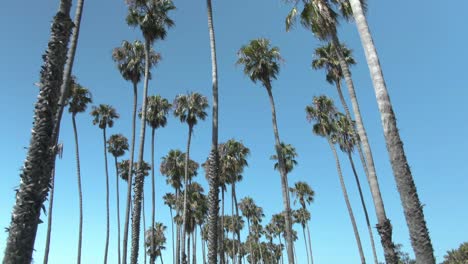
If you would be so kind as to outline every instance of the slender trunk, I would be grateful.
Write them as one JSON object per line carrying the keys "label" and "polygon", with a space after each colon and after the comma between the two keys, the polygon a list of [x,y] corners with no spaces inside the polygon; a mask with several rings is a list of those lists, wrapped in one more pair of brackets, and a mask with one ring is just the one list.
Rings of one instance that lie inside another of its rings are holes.
{"label": "slender trunk", "polygon": [[[189,124],[188,137],[186,150],[185,161],[185,166],[184,187],[185,185],[184,192],[184,197],[183,212],[182,237],[182,241],[185,241],[187,232],[186,228],[187,222],[187,197],[188,177],[189,155],[190,147],[192,131],[193,131],[193,127]],[[185,243],[183,243],[181,248],[182,254],[182,264],[186,264],[190,256],[186,255],[185,248]]]}
{"label": "slender trunk", "polygon": [[309,248],[311,260],[311,264],[313,264],[314,263],[313,258],[312,248],[311,243],[310,232],[308,222],[306,227],[307,227],[308,236]]}
{"label": "slender trunk", "polygon": [[231,185],[231,219],[236,219],[234,220],[233,221],[233,225],[232,242],[232,251],[233,249],[232,262],[234,264],[236,264],[236,252],[235,235],[237,227],[237,219],[234,214],[234,198],[233,192],[234,180]]}
{"label": "slender trunk", "polygon": [[295,247],[294,245],[293,250],[295,258],[296,259],[297,259],[296,250],[295,251]]}
{"label": "slender trunk", "polygon": [[48,263],[48,259],[49,255],[51,238],[51,233],[53,217],[52,218],[53,212],[53,208],[55,180],[55,167],[52,171],[50,189],[49,199],[48,216],[47,232],[45,250],[43,263],[46,264]]}
{"label": "slender trunk", "polygon": [[195,224],[194,228],[193,239],[193,259],[192,264],[196,264],[196,253],[197,237],[197,227]]}
{"label": "slender trunk", "polygon": [[[155,128],[152,128],[151,141],[151,162],[152,192],[152,209],[151,228],[152,232],[151,237],[152,237],[151,242],[150,248],[151,248],[152,255],[154,254],[153,249],[154,251],[154,239],[153,239],[155,235],[154,231],[155,229],[155,206],[156,208],[155,200],[155,180],[154,171],[155,167],[154,160],[154,148],[155,132]],[[172,216],[171,217],[171,222],[172,220]],[[171,214],[172,215],[172,211]]]}
{"label": "slender trunk", "polygon": [[[179,223],[176,223],[176,240],[177,238],[176,245],[176,264],[180,264],[180,227],[181,227]],[[180,190],[176,189],[176,201],[180,200],[179,199],[180,194]],[[180,209],[177,205],[176,207],[176,216],[179,216],[180,218]]]}
{"label": "slender trunk", "polygon": [[132,135],[130,152],[129,167],[128,177],[127,184],[128,182],[127,189],[127,197],[125,218],[125,222],[123,238],[123,247],[122,264],[127,264],[127,255],[128,235],[130,216],[130,212],[134,210],[131,209],[132,204],[132,200],[131,196],[132,192],[133,169],[134,153],[135,145],[136,123],[137,97],[137,84],[135,81],[133,84],[133,101],[132,124]]}
{"label": "slender trunk", "polygon": [[[232,184],[232,193],[235,206],[236,215],[236,219],[240,218],[239,217],[239,210],[237,200],[235,185],[235,180]],[[238,257],[238,263],[241,264],[242,264],[242,260],[241,247],[241,243],[240,230],[237,230],[237,235],[239,248]]]}
{"label": "slender trunk", "polygon": [[187,237],[187,251],[186,262],[189,264],[190,264],[190,245],[191,239],[190,232]]}
{"label": "slender trunk", "polygon": [[218,227],[217,229],[219,208],[219,182],[219,167],[218,144],[218,86],[217,67],[216,48],[214,27],[213,23],[212,6],[211,0],[207,0],[207,15],[210,44],[212,71],[212,89],[213,105],[212,112],[213,110],[212,129],[212,144],[209,159],[209,169],[208,173],[209,179],[209,187],[208,202],[209,206],[208,215],[208,260],[209,264],[217,264],[217,255],[218,251],[217,246],[217,235]]}
{"label": "slender trunk", "polygon": [[260,262],[263,263],[264,263],[263,255],[262,250],[262,246],[260,241],[257,242],[259,248],[260,256]]}
{"label": "slender trunk", "polygon": [[[358,248],[362,264],[366,263],[359,234],[355,220],[351,205],[350,204],[345,184],[343,178],[340,164],[338,156],[335,148],[329,137],[327,135],[327,140],[332,151],[335,159],[338,174],[343,194],[348,211],[353,228],[354,233]],[[326,133],[324,130],[324,135],[326,135]]]}
{"label": "slender trunk", "polygon": [[307,263],[311,264],[310,263],[310,258],[308,248],[306,236],[305,230],[305,226],[303,225],[302,224],[303,234],[305,245],[305,249],[307,256]]}
{"label": "slender trunk", "polygon": [[[147,262],[146,245],[145,245],[146,227],[146,223],[145,218],[146,220],[145,213],[145,202],[144,204],[145,198],[144,194],[144,190],[143,188],[142,199],[142,210],[143,228],[143,248],[144,260],[144,264],[148,263]],[[153,237],[151,237],[151,240],[153,240]]]}
{"label": "slender trunk", "polygon": [[354,0],[350,0],[351,6],[364,49],[374,88],[381,117],[387,147],[393,171],[404,210],[406,220],[409,230],[412,245],[416,258],[417,263],[431,264],[435,262],[433,247],[426,224],[422,207],[418,195],[415,183],[409,167],[401,139],[397,127],[396,119],[384,79],[378,56],[360,1]]}
{"label": "slender trunk", "polygon": [[272,120],[275,139],[275,146],[277,154],[280,174],[281,176],[281,182],[282,188],[283,202],[285,213],[285,224],[286,240],[286,244],[288,256],[288,264],[295,264],[294,257],[293,247],[292,230],[292,224],[290,203],[288,183],[286,170],[282,153],[280,145],[280,139],[277,125],[275,105],[273,97],[272,92],[271,84],[269,82],[265,84],[268,94],[270,101],[272,116]]}
{"label": "slender trunk", "polygon": [[247,240],[249,241],[250,256],[251,262],[252,264],[255,263],[254,260],[254,253],[252,249],[252,246],[251,239],[249,239],[250,233],[251,232],[250,229],[250,222],[249,218],[247,218],[248,230]]}
{"label": "slender trunk", "polygon": [[[345,79],[352,104],[354,115],[356,119],[356,125],[355,129],[359,137],[358,151],[367,177],[373,200],[378,222],[377,229],[381,238],[381,242],[383,247],[386,261],[389,264],[397,264],[397,257],[392,239],[392,227],[389,219],[387,218],[383,202],[381,195],[375,167],[371,149],[360,111],[350,71],[348,65],[345,60],[342,52],[340,48],[340,43],[337,35],[334,35],[332,40],[334,45],[335,45],[341,68]],[[337,88],[348,118],[352,120],[348,108],[341,91],[339,83],[337,83]],[[365,155],[365,159],[362,152],[361,144]]]}
{"label": "slender trunk", "polygon": [[118,264],[122,263],[121,262],[121,257],[120,238],[120,200],[119,183],[119,179],[118,168],[117,157],[114,157],[115,164],[116,178],[116,191],[117,211],[117,224],[118,238],[117,242],[118,250]]}
{"label": "slender trunk", "polygon": [[360,197],[361,202],[365,216],[367,226],[370,238],[371,246],[375,264],[378,264],[378,260],[373,236],[372,229],[369,218],[366,205],[365,202],[362,191],[359,178],[357,174],[356,170],[352,157],[350,153],[348,153],[348,156],[356,182],[358,189]]}
{"label": "slender trunk", "polygon": [[[206,264],[206,260],[205,245],[205,238],[204,240],[203,236],[201,236],[202,248],[202,254],[203,260],[203,264]],[[202,230],[199,232],[204,232],[202,231],[203,229],[202,225],[201,224],[200,226],[200,230]]]}
{"label": "slender trunk", "polygon": [[143,92],[143,98],[142,113],[140,129],[140,137],[138,159],[137,169],[137,173],[135,178],[134,193],[134,210],[132,222],[132,239],[131,260],[131,264],[136,264],[138,259],[140,227],[141,209],[141,201],[143,192],[144,182],[144,176],[141,169],[143,165],[144,145],[145,141],[146,121],[146,110],[148,89],[149,73],[149,60],[150,44],[149,40],[145,40],[145,80]]}
{"label": "slender trunk", "polygon": [[175,250],[174,233],[174,221],[173,216],[172,209],[173,208],[169,207],[170,209],[171,225],[172,244],[173,261],[174,264],[175,262],[176,257],[175,254]]}
{"label": "slender trunk", "polygon": [[78,192],[79,198],[79,223],[78,246],[77,263],[80,264],[81,262],[81,258],[82,236],[83,217],[82,196],[81,176],[80,167],[79,146],[78,135],[75,117],[76,116],[72,115],[72,121],[74,134],[75,142],[76,155],[77,173]]}
{"label": "slender trunk", "polygon": [[164,264],[163,261],[162,255],[161,257],[160,255],[161,263],[162,264]]}
{"label": "slender trunk", "polygon": [[224,187],[221,187],[221,198],[222,196],[221,203],[221,229],[220,246],[219,250],[220,260],[220,264],[224,264],[225,263],[224,240],[224,197],[225,191]]}
{"label": "slender trunk", "polygon": [[[281,263],[284,264],[283,251],[282,249],[281,252]],[[279,235],[278,236],[279,240],[281,248],[282,248],[281,234]]]}
{"label": "slender trunk", "polygon": [[57,138],[54,134],[55,119],[58,106],[57,102],[60,90],[66,60],[67,48],[73,23],[70,18],[71,0],[62,0],[58,11],[53,20],[48,47],[43,58],[44,62],[40,75],[39,93],[35,106],[34,119],[29,148],[20,176],[20,185],[16,193],[16,199],[12,214],[3,262],[4,264],[17,263],[31,263],[38,223],[40,222],[40,211],[48,194],[55,162],[55,154]]}
{"label": "slender trunk", "polygon": [[104,150],[105,167],[106,179],[106,239],[104,255],[104,264],[108,263],[107,262],[108,251],[109,243],[110,220],[109,205],[109,182],[108,171],[107,158],[107,154],[106,141],[107,143],[106,134],[106,128],[103,129]]}

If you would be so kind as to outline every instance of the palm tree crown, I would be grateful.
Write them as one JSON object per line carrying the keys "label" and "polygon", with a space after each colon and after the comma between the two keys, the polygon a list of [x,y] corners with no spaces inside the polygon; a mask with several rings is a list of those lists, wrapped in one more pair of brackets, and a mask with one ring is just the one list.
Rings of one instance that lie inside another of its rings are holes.
{"label": "palm tree crown", "polygon": [[297,200],[301,204],[302,208],[306,208],[306,204],[311,204],[314,200],[314,196],[315,194],[311,187],[305,182],[299,181],[294,184],[294,187],[290,187],[290,191],[294,198],[295,196],[294,204]]}
{"label": "palm tree crown", "polygon": [[72,113],[73,116],[76,116],[77,113],[80,113],[86,111],[87,105],[92,102],[92,98],[91,94],[88,89],[75,82],[73,82],[71,88],[69,100],[68,105],[69,103],[69,113]]}
{"label": "palm tree crown", "polygon": [[[172,106],[167,99],[161,97],[159,94],[155,96],[149,96],[147,99],[147,103],[146,108],[147,106],[146,119],[147,123],[154,129],[160,128],[161,127],[165,127],[167,123],[167,115]],[[141,119],[141,111],[139,115]]]}
{"label": "palm tree crown", "polygon": [[173,104],[174,112],[175,116],[179,118],[181,122],[185,122],[191,127],[197,124],[197,119],[203,120],[208,116],[205,110],[208,106],[208,101],[206,97],[198,93],[192,93],[187,94],[183,94],[177,95],[175,99]]}
{"label": "palm tree crown", "polygon": [[120,134],[113,134],[109,139],[107,143],[108,143],[108,152],[110,152],[115,158],[120,157],[124,155],[125,153],[129,148],[128,140],[124,135]]}
{"label": "palm tree crown", "polygon": [[315,97],[313,99],[313,104],[306,107],[307,120],[316,120],[317,122],[313,127],[313,132],[318,135],[326,137],[331,135],[335,128],[333,121],[337,112],[332,100],[326,96],[322,95],[323,96]]}
{"label": "palm tree crown", "polygon": [[[184,175],[185,165],[185,154],[179,150],[170,150],[168,154],[162,158],[162,161],[160,166],[160,170],[161,174],[167,177],[167,183],[171,185],[175,189],[182,189],[182,180]],[[197,175],[197,172],[199,165],[198,163],[192,160],[189,160],[188,175],[189,179]]]}
{"label": "palm tree crown", "polygon": [[107,127],[112,127],[114,123],[114,119],[119,117],[119,116],[116,111],[112,106],[105,104],[101,104],[97,107],[93,105],[93,109],[90,114],[94,117],[93,121],[93,125],[94,125],[98,124],[99,128],[104,129]]}
{"label": "palm tree crown", "polygon": [[[297,162],[295,159],[298,155],[295,148],[290,144],[287,144],[283,142],[280,145],[281,153],[283,157],[285,166],[286,168],[286,173],[290,173],[297,164]],[[274,165],[274,169],[277,170],[279,169],[279,164],[277,161]],[[273,155],[269,158],[273,160],[278,160],[278,159],[277,155]]]}
{"label": "palm tree crown", "polygon": [[[338,57],[336,47],[331,43],[326,44],[326,45],[316,48],[314,54],[314,58],[312,62],[312,67],[315,69],[326,69],[326,78],[327,82],[338,84],[343,78],[343,73],[340,65],[340,61]],[[345,46],[344,44],[340,44],[340,49],[343,55],[345,62],[349,65],[355,65],[356,63],[352,55],[352,51]]]}

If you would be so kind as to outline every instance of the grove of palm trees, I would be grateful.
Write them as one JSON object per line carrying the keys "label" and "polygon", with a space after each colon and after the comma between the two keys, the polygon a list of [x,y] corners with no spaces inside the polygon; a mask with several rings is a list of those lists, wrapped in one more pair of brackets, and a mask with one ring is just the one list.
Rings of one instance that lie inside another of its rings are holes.
{"label": "grove of palm trees", "polygon": [[468,257],[464,250],[468,236],[467,164],[463,152],[468,146],[464,136],[468,131],[464,101],[468,94],[462,86],[465,35],[462,10],[468,7],[464,1],[450,8],[429,1],[425,5],[404,1],[339,0],[215,1],[136,0],[114,1],[59,0],[54,2],[6,3],[0,12],[0,23],[5,40],[0,43],[1,71],[4,87],[0,102],[5,126],[1,133],[3,152],[0,215],[0,248],[2,264],[53,263],[279,264],[356,263],[419,264],[466,264]]}

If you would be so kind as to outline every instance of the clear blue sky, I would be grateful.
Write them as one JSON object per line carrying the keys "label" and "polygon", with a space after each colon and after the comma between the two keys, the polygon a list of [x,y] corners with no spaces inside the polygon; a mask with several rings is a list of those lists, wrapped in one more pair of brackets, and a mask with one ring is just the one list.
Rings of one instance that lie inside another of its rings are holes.
{"label": "clear blue sky", "polygon": [[[332,155],[325,141],[311,134],[311,125],[306,122],[304,109],[314,95],[326,94],[337,100],[336,90],[324,81],[324,73],[313,71],[310,66],[313,49],[319,45],[312,35],[300,27],[289,33],[284,32],[284,18],[290,8],[279,0],[214,1],[214,18],[218,49],[220,104],[220,141],[233,137],[244,142],[252,151],[244,181],[238,185],[238,197],[252,196],[267,214],[264,222],[282,209],[279,177],[269,157],[274,151],[269,103],[265,89],[252,83],[235,64],[237,50],[251,39],[264,36],[280,49],[285,61],[273,86],[281,139],[297,147],[299,164],[289,177],[290,185],[299,180],[307,181],[316,192],[315,202],[311,207],[311,227],[314,256],[317,263],[360,263],[356,245],[339,184]],[[375,1],[369,1],[368,18],[381,61],[407,155],[424,209],[437,260],[441,261],[446,250],[454,248],[468,239],[468,184],[466,155],[468,127],[467,123],[465,69],[464,61],[468,60],[465,12],[468,2],[459,0],[446,4],[434,1]],[[14,199],[14,189],[19,183],[19,174],[29,142],[33,109],[38,89],[32,84],[38,81],[42,55],[48,40],[50,23],[58,5],[58,1],[29,1],[27,7],[20,1],[5,1],[0,11],[0,30],[3,39],[0,43],[0,78],[3,87],[0,97],[0,114],[4,124],[0,135],[2,174],[0,209],[0,228],[8,227]],[[125,40],[141,39],[140,32],[125,25],[126,6],[123,1],[86,1],[74,72],[80,83],[92,90],[95,104],[106,103],[116,107],[121,116],[109,133],[123,133],[130,137],[131,85],[122,79],[111,59],[111,50]],[[155,43],[155,49],[162,54],[163,60],[153,72],[154,79],[150,81],[150,94],[158,93],[171,100],[179,93],[197,91],[211,98],[211,70],[205,1],[176,1],[177,10],[172,14],[177,26],[168,32],[167,41]],[[403,244],[405,251],[411,252],[408,232],[389,162],[372,85],[355,26],[343,23],[339,36],[353,49],[358,65],[352,68],[358,97],[372,147],[386,210],[394,228],[394,241]],[[83,263],[102,262],[105,237],[105,182],[101,130],[91,124],[91,118],[88,113],[77,116],[81,148],[84,208]],[[57,161],[56,193],[50,263],[68,263],[75,258],[78,233],[78,201],[71,119],[68,113],[64,116],[61,140],[64,144],[64,158]],[[156,133],[156,162],[172,148],[185,149],[187,127],[171,116],[167,127]],[[368,262],[373,260],[355,185],[346,160],[342,157],[345,177]],[[202,163],[208,154],[210,143],[211,117],[196,126],[191,153],[194,160]],[[109,261],[116,262],[116,237],[114,168],[109,161],[111,181],[111,237]],[[157,219],[170,227],[169,210],[162,203],[162,195],[171,190],[157,171]],[[39,263],[43,258],[46,224],[41,224],[37,235],[34,258]],[[365,178],[359,169],[373,226],[376,220]],[[305,261],[303,241],[300,236],[296,249],[301,263]],[[7,234],[0,231],[0,250],[2,258]],[[170,238],[164,256],[166,264],[171,262]],[[383,255],[378,236],[374,230],[379,258],[383,262]],[[203,171],[200,171],[199,181],[206,187]],[[145,205],[149,216],[150,203]],[[146,192],[151,191],[147,180]],[[146,147],[146,160],[150,153]]]}

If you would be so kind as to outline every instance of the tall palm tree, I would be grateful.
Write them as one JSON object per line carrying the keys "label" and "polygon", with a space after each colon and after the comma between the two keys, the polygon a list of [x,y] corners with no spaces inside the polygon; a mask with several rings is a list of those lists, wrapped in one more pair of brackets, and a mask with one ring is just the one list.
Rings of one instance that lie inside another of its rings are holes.
{"label": "tall palm tree", "polygon": [[[148,88],[148,83],[150,76],[150,68],[152,65],[150,62],[150,52],[152,44],[157,40],[164,40],[167,34],[167,30],[174,25],[174,21],[167,14],[175,8],[171,0],[130,0],[125,2],[127,2],[129,10],[126,20],[129,25],[135,27],[139,27],[145,40],[144,48],[145,52],[145,76],[143,92],[142,116],[141,121],[139,150],[138,155],[138,165],[142,164],[144,152],[144,144],[146,124],[146,116]],[[132,244],[131,263],[136,264],[138,256],[141,210],[141,199],[144,183],[142,175],[137,175],[135,180],[134,191],[135,195],[134,204],[134,212],[132,222]]]}
{"label": "tall palm tree", "polygon": [[114,134],[109,138],[108,143],[108,150],[114,157],[115,166],[116,174],[116,190],[117,212],[117,226],[118,234],[117,238],[118,238],[117,244],[118,248],[118,263],[120,264],[121,262],[120,236],[120,205],[119,182],[119,175],[117,158],[123,156],[129,148],[128,139],[121,134]]}
{"label": "tall palm tree", "polygon": [[91,94],[88,89],[76,83],[74,83],[73,87],[72,85],[69,101],[69,111],[72,115],[72,120],[75,142],[76,157],[77,171],[77,177],[79,200],[79,225],[78,246],[77,263],[81,263],[81,256],[82,234],[83,217],[82,198],[81,175],[80,170],[79,144],[78,141],[78,133],[76,123],[76,115],[79,113],[85,112],[88,104],[92,102]]}
{"label": "tall palm tree", "polygon": [[286,168],[282,157],[280,141],[276,118],[276,111],[272,91],[272,87],[271,83],[273,79],[276,79],[279,72],[279,63],[282,59],[277,47],[270,47],[270,41],[266,39],[257,39],[252,41],[247,45],[243,46],[239,51],[237,64],[241,64],[244,65],[244,73],[249,76],[254,83],[260,81],[267,91],[270,101],[272,116],[273,129],[275,138],[275,146],[277,154],[279,158],[279,169],[281,177],[282,192],[284,208],[286,213],[286,232],[288,259],[290,264],[294,263],[292,233],[292,225],[291,212],[288,189],[287,174]]}
{"label": "tall palm tree", "polygon": [[[299,202],[301,206],[302,209],[307,211],[307,209],[306,205],[310,205],[314,200],[315,193],[309,185],[305,182],[300,181],[295,183],[293,187],[289,189],[293,197],[295,198],[294,203]],[[303,228],[303,230],[306,226],[308,233],[308,239],[310,258],[311,263],[313,264],[313,258],[311,242],[310,235],[309,225],[308,224],[309,220],[308,220],[304,223],[300,222]],[[304,219],[306,213],[304,212],[299,213],[302,214],[301,219]],[[305,236],[304,234],[304,238],[305,240]],[[307,251],[307,247],[306,245],[306,249]]]}
{"label": "tall palm tree", "polygon": [[[297,164],[297,162],[295,159],[298,155],[295,148],[290,144],[287,144],[283,142],[281,142],[280,147],[284,162],[287,174],[288,173],[290,173]],[[278,170],[279,166],[279,162],[274,163],[274,170]],[[273,155],[269,158],[273,160],[278,160],[278,156],[277,155]]]}
{"label": "tall palm tree", "polygon": [[345,184],[343,179],[340,162],[333,142],[334,134],[336,130],[335,117],[337,111],[334,106],[333,101],[325,96],[318,97],[314,97],[312,105],[308,105],[306,108],[307,120],[316,122],[313,127],[313,133],[326,138],[335,158],[336,166],[343,194],[353,228],[362,264],[366,263],[359,234],[352,209],[347,192]]}
{"label": "tall palm tree", "polygon": [[[246,217],[249,233],[253,235],[254,231],[251,227],[251,223],[255,225],[256,224],[258,225],[261,221],[264,216],[262,208],[257,206],[252,198],[248,197],[242,198],[239,204],[239,208],[241,211],[243,216]],[[252,255],[250,259],[255,260],[255,257],[253,249],[252,241],[250,239],[249,244],[249,251]],[[258,243],[258,239],[255,239],[255,242]],[[255,262],[250,262],[253,263]]]}
{"label": "tall palm tree", "polygon": [[119,116],[114,108],[110,105],[100,104],[98,107],[94,106],[90,114],[93,116],[93,125],[98,125],[99,128],[103,130],[104,154],[105,167],[106,181],[106,236],[106,242],[104,254],[104,263],[107,263],[108,250],[109,242],[109,231],[110,227],[109,218],[109,178],[108,174],[107,153],[107,148],[106,144],[107,140],[106,135],[106,128],[109,127],[109,128],[113,127],[114,119],[120,118]]}
{"label": "tall palm tree", "polygon": [[[155,194],[154,161],[154,144],[155,132],[157,128],[161,128],[166,126],[167,122],[167,115],[171,107],[171,105],[168,100],[158,95],[154,96],[154,95],[147,98],[147,110],[146,108],[147,115],[146,117],[148,125],[152,128],[151,137],[151,158],[152,196],[152,219],[151,223],[154,224],[155,222]],[[155,230],[154,225],[150,230]],[[151,235],[154,237],[154,234]],[[150,241],[153,242],[153,240]]]}
{"label": "tall palm tree", "polygon": [[68,43],[73,25],[70,16],[71,0],[61,0],[59,8],[53,20],[47,49],[43,58],[44,62],[41,68],[39,86],[39,94],[36,101],[30,143],[25,161],[20,174],[21,181],[15,195],[16,200],[12,212],[11,222],[8,230],[8,237],[4,257],[4,263],[29,263],[32,257],[37,229],[39,222],[41,208],[48,194],[54,165],[52,161],[55,157],[56,146],[53,131],[55,123],[54,118],[58,108],[57,100],[59,96],[66,59]]}
{"label": "tall palm tree", "polygon": [[405,216],[409,230],[412,245],[418,263],[435,263],[434,252],[426,223],[424,217],[423,208],[419,199],[415,183],[411,173],[397,126],[396,119],[385,82],[379,60],[376,48],[373,41],[365,15],[365,8],[360,1],[354,0],[349,0],[353,16],[356,23],[371,75],[379,109],[385,137],[392,167],[400,196],[404,210]]}
{"label": "tall palm tree", "polygon": [[[384,206],[380,191],[372,154],[367,135],[361,115],[354,87],[354,85],[349,68],[349,62],[346,58],[346,51],[341,50],[342,45],[340,43],[337,32],[337,27],[338,23],[337,19],[338,15],[333,9],[329,1],[323,0],[315,0],[313,1],[304,1],[304,7],[301,13],[301,24],[308,29],[320,40],[331,40],[335,49],[335,53],[338,59],[342,74],[346,83],[352,104],[354,115],[356,119],[356,129],[364,151],[365,159],[362,154],[360,157],[365,169],[372,195],[378,221],[377,229],[381,238],[382,245],[384,249],[385,257],[387,263],[395,264],[397,261],[394,245],[392,241],[392,227],[390,222],[386,215]],[[334,0],[330,2],[339,8],[343,17],[349,19],[353,16],[349,5],[349,1]],[[297,12],[291,12],[286,21],[286,28],[289,29],[294,22],[294,18]],[[358,0],[365,6],[366,0]],[[348,118],[352,119],[350,115]]]}
{"label": "tall palm tree", "polygon": [[[307,209],[301,208],[293,211],[293,216],[294,222],[300,224],[302,227],[303,232],[303,236],[305,244],[307,259],[307,263],[311,263],[311,261],[312,257],[310,256],[309,247],[307,241],[305,230],[306,229],[306,225],[310,220],[310,213]],[[312,262],[313,264],[313,259]]]}
{"label": "tall palm tree", "polygon": [[154,264],[157,258],[160,257],[162,262],[162,252],[165,248],[166,241],[165,232],[167,228],[163,223],[157,222],[151,225],[149,230],[145,231],[145,245],[147,249],[146,254],[150,256],[150,263]]}
{"label": "tall palm tree", "polygon": [[176,259],[174,241],[174,225],[173,212],[172,212],[175,207],[176,199],[174,194],[170,193],[167,193],[163,196],[164,204],[168,206],[170,210],[171,224],[172,243],[172,247],[173,259],[174,261]]}
{"label": "tall palm tree", "polygon": [[[132,43],[127,41],[123,41],[120,47],[114,48],[112,55],[113,60],[116,62],[118,70],[124,79],[131,82],[133,86],[133,100],[132,123],[132,134],[130,150],[130,165],[128,169],[129,170],[128,175],[134,175],[130,173],[133,169],[136,123],[138,83],[140,82],[145,69],[145,49],[144,44],[140,41],[137,40]],[[131,201],[131,194],[132,178],[128,178],[129,182],[127,186],[127,195],[125,219],[123,246],[123,252],[124,263],[126,263],[128,232]],[[150,48],[148,57],[151,66],[155,64],[160,60],[160,55]]]}
{"label": "tall palm tree", "polygon": [[[189,158],[191,139],[193,131],[194,126],[197,124],[198,120],[203,120],[206,118],[207,114],[205,110],[208,106],[208,102],[207,98],[198,93],[190,93],[186,95],[183,94],[177,95],[173,103],[174,107],[174,115],[179,118],[182,123],[187,123],[188,127],[188,137],[185,160],[185,170],[184,184],[186,187],[188,183],[189,163]],[[184,193],[183,215],[182,236],[182,241],[185,241],[187,231],[186,233],[185,227],[187,222],[186,211],[187,213],[187,188],[185,188]],[[182,263],[185,264],[187,261],[187,257],[185,254],[185,243],[183,243],[181,249],[182,259]]]}
{"label": "tall palm tree", "polygon": [[352,154],[357,143],[357,140],[354,133],[354,125],[351,120],[344,115],[338,112],[336,123],[336,128],[335,139],[339,146],[342,151],[347,154],[357,185],[363,209],[370,238],[373,255],[375,264],[378,264],[378,261],[374,241],[373,236],[372,229],[368,215],[367,209],[363,195],[361,186],[359,178],[357,174],[353,159]]}

